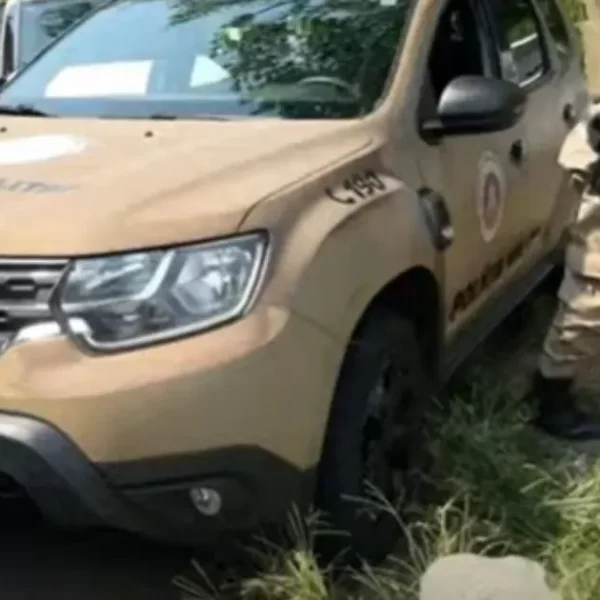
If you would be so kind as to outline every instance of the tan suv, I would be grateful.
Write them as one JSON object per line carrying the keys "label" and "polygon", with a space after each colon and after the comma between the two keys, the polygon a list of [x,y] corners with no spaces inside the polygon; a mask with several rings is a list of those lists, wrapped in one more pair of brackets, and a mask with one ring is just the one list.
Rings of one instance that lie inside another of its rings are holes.
{"label": "tan suv", "polygon": [[0,93],[0,299],[3,354],[0,363],[0,470],[25,489],[52,522],[74,526],[109,525],[172,541],[212,544],[261,525],[280,522],[294,504],[306,508],[312,501],[330,513],[334,526],[350,530],[355,551],[370,557],[382,556],[393,544],[399,530],[388,517],[359,511],[355,500],[372,484],[392,499],[402,492],[419,449],[419,425],[432,391],[549,270],[575,199],[555,161],[564,134],[586,107],[587,93],[572,30],[553,0],[423,0],[184,2],[161,0],[118,0],[92,13],[23,69]]}

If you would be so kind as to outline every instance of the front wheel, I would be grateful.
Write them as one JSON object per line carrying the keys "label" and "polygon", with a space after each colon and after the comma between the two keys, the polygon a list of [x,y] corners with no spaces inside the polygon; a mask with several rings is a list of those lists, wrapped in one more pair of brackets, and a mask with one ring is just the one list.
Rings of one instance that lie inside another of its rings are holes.
{"label": "front wheel", "polygon": [[[334,530],[348,533],[350,537],[329,536],[322,542],[328,559],[346,548],[350,553],[350,560],[358,558],[378,562],[392,551],[401,534],[400,516],[415,496],[419,472],[425,456],[423,435],[426,410],[430,403],[428,380],[422,365],[422,353],[413,324],[407,319],[386,311],[377,311],[367,316],[358,330],[346,353],[333,401],[317,480],[317,506],[325,513]],[[381,510],[381,499],[390,507],[395,506],[398,512],[394,514],[389,510]]]}

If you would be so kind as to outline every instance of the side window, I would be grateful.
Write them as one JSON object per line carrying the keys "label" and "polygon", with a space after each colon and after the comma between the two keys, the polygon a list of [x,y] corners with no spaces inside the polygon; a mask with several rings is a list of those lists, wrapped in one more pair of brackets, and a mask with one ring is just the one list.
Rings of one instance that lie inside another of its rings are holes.
{"label": "side window", "polygon": [[451,0],[440,18],[429,58],[428,68],[430,81],[436,105],[444,89],[450,81],[460,76],[467,75],[483,75],[485,71],[485,47],[477,18],[470,0]]}
{"label": "side window", "polygon": [[545,21],[547,25],[561,60],[566,60],[571,56],[572,52],[571,42],[568,30],[560,10],[557,5],[557,0],[536,0],[539,7],[544,16]]}
{"label": "side window", "polygon": [[530,0],[493,0],[492,5],[492,19],[498,45],[499,52],[500,72],[503,79],[512,81],[523,86],[530,84],[544,75],[548,67],[547,57],[539,21]]}

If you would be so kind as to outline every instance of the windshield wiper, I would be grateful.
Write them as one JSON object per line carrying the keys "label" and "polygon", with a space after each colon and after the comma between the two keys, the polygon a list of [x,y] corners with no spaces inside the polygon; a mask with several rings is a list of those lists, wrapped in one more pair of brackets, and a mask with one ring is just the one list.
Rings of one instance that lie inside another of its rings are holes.
{"label": "windshield wiper", "polygon": [[0,115],[25,116],[30,116],[48,117],[53,116],[36,108],[32,106],[23,104],[13,105],[15,106],[7,105],[0,105]]}

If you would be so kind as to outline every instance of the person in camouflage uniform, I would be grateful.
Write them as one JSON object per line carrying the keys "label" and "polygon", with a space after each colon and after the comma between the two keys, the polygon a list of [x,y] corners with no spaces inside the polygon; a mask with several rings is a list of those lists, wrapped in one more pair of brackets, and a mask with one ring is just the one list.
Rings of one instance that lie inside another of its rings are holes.
{"label": "person in camouflage uniform", "polygon": [[600,439],[600,424],[576,408],[573,386],[578,373],[585,369],[600,369],[600,107],[591,107],[586,119],[575,126],[566,138],[559,156],[559,164],[571,173],[572,182],[582,199],[576,221],[572,226],[566,252],[565,272],[558,294],[559,306],[545,339],[532,387],[526,396],[538,403],[539,413],[534,423],[551,435],[571,440]]}

